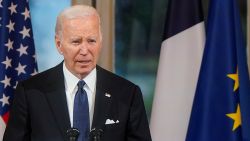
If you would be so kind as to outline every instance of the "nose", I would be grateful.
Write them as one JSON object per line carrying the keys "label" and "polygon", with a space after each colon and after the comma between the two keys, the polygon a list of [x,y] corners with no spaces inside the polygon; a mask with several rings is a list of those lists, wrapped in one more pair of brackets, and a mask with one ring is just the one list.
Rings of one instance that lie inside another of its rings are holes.
{"label": "nose", "polygon": [[88,53],[88,49],[86,45],[82,44],[81,46],[80,44],[80,54],[85,55]]}

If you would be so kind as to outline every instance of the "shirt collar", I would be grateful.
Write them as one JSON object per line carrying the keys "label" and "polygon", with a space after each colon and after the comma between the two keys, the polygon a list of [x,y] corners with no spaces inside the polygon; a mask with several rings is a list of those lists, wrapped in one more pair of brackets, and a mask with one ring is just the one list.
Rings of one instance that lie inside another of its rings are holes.
{"label": "shirt collar", "polygon": [[[78,78],[69,71],[65,65],[65,61],[63,64],[63,70],[65,82],[65,88],[71,92],[73,91],[77,84],[80,80],[79,78]],[[84,80],[87,86],[93,94],[95,92],[96,80],[96,68],[95,68],[82,80]]]}

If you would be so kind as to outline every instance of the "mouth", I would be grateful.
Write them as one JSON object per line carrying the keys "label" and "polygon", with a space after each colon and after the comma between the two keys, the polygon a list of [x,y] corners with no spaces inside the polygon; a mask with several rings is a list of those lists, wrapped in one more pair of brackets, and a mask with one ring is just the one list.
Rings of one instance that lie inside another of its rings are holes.
{"label": "mouth", "polygon": [[91,61],[89,60],[78,60],[75,62],[81,65],[87,65],[91,63]]}

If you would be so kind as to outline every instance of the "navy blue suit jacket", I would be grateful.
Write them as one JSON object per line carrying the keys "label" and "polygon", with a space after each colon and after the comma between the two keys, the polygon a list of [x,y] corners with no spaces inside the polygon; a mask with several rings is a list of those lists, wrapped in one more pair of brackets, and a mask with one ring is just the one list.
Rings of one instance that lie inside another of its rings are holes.
{"label": "navy blue suit jacket", "polygon": [[[66,132],[70,127],[70,122],[67,105],[66,98],[62,63],[57,66],[19,83],[16,90],[14,99],[10,114],[9,121],[6,128],[3,141],[69,141]],[[142,96],[140,88],[134,84],[124,79],[97,66],[97,75],[96,94],[92,128],[102,129],[101,141],[151,141],[150,133]],[[119,121],[119,123],[111,124],[105,124],[107,119],[115,121]],[[110,97],[105,96],[106,93],[110,94]]]}

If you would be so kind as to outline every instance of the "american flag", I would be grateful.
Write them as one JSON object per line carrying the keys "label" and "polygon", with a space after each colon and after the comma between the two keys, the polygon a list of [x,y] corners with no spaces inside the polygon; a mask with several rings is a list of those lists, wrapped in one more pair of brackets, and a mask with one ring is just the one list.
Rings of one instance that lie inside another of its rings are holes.
{"label": "american flag", "polygon": [[34,44],[32,32],[31,22],[29,9],[28,0],[0,0],[0,140],[2,140],[2,135],[5,129],[9,114],[10,107],[13,99],[13,92],[17,85],[18,81],[26,79],[31,76],[37,73],[37,66],[36,61]]}

